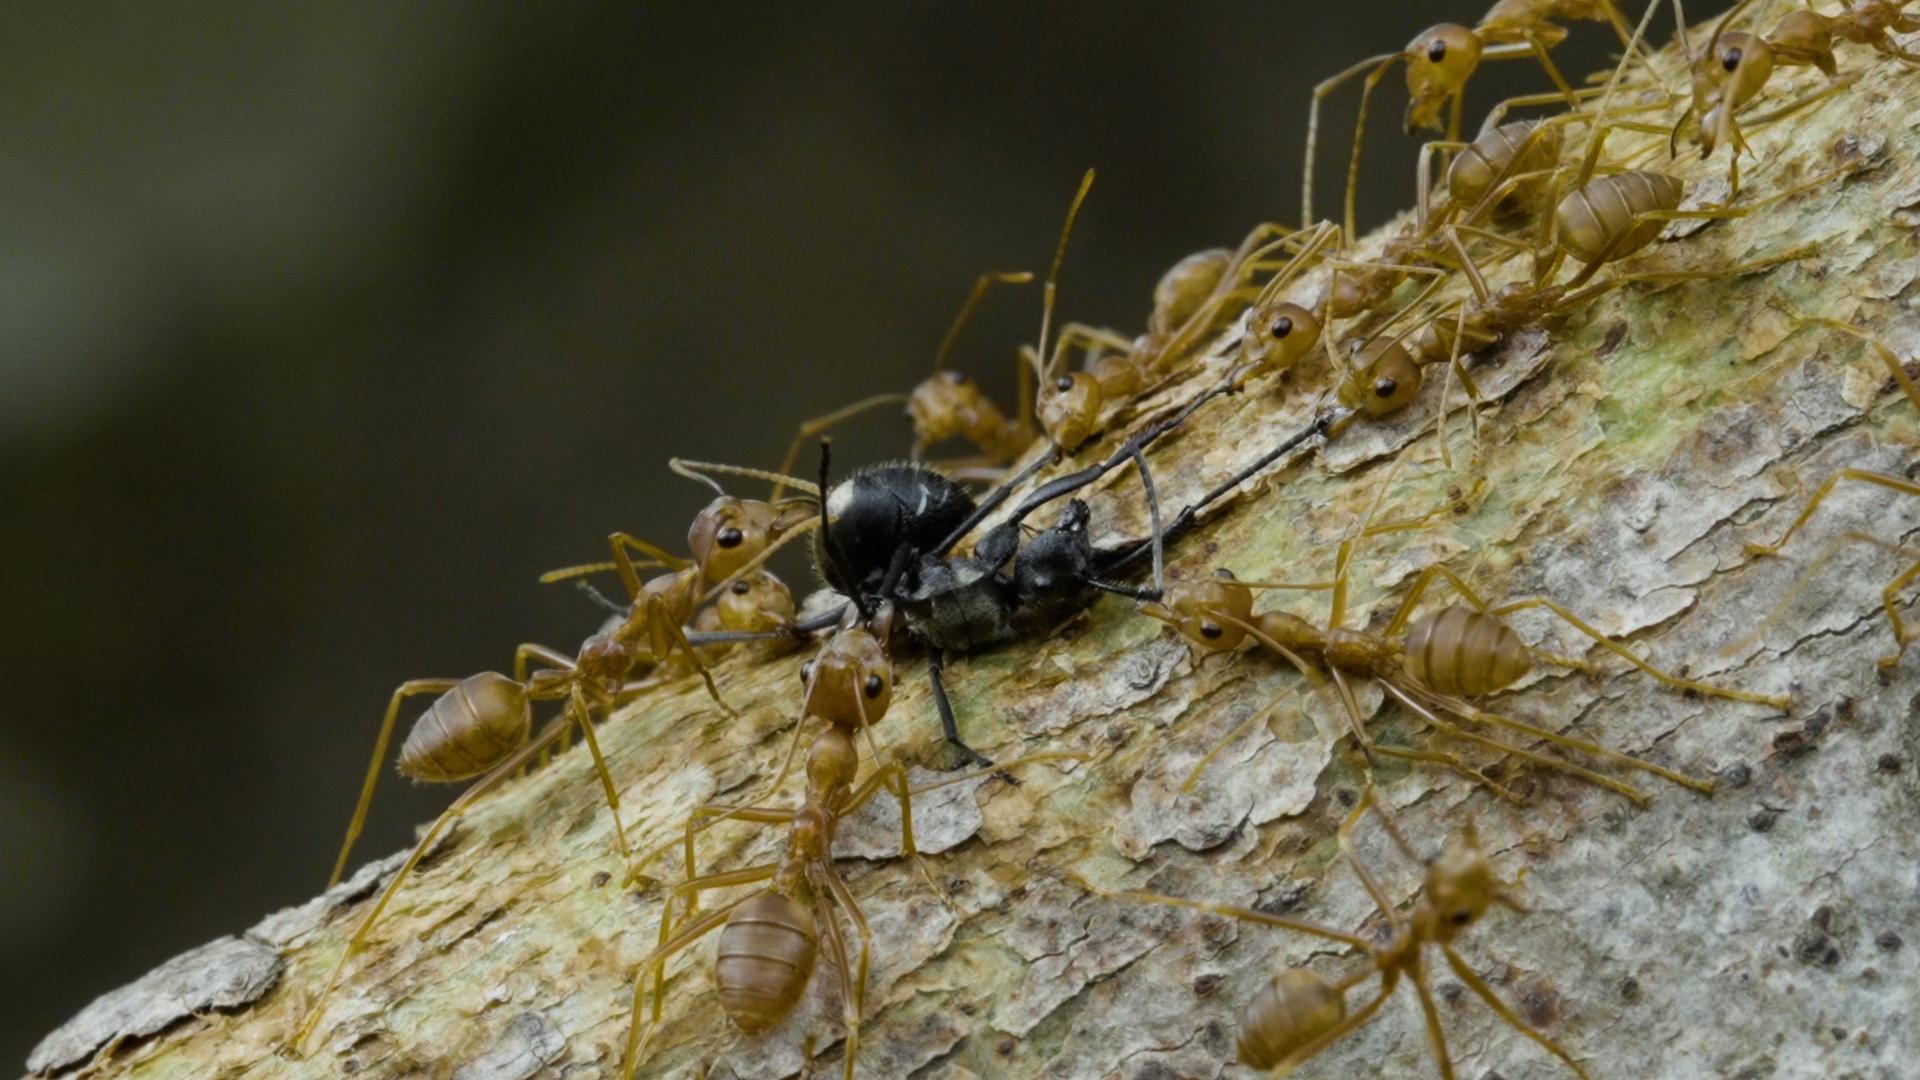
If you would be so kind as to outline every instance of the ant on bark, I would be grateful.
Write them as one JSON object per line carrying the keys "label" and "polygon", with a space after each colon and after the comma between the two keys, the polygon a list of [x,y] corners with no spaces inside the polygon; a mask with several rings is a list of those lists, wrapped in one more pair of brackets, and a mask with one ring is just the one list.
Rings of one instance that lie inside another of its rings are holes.
{"label": "ant on bark", "polygon": [[[1515,884],[1499,877],[1481,846],[1473,822],[1437,858],[1424,858],[1410,845],[1370,785],[1337,831],[1340,851],[1389,925],[1384,942],[1310,921],[1253,909],[1140,891],[1103,889],[1072,873],[1067,876],[1095,895],[1187,909],[1316,936],[1364,953],[1365,966],[1333,983],[1305,967],[1284,968],[1245,1006],[1235,1044],[1240,1062],[1282,1078],[1370,1020],[1405,981],[1413,986],[1441,1078],[1454,1080],[1455,1070],[1429,980],[1427,948],[1438,948],[1451,971],[1503,1021],[1566,1064],[1582,1080],[1589,1075],[1564,1047],[1522,1019],[1458,953],[1453,944],[1497,904],[1519,914],[1527,911],[1515,893]],[[1369,809],[1379,818],[1394,846],[1408,859],[1425,867],[1424,887],[1411,912],[1403,916],[1353,847],[1352,832]],[[1376,975],[1380,977],[1379,992],[1359,1008],[1348,1012],[1346,993]]]}

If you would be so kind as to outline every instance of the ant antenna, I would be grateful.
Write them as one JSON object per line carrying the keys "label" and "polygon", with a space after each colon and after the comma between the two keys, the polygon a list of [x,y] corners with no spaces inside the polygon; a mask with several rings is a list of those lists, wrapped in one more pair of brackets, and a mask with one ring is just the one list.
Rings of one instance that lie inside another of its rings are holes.
{"label": "ant antenna", "polygon": [[820,440],[819,487],[820,496],[818,501],[820,518],[819,534],[823,553],[832,563],[836,575],[846,582],[850,591],[850,598],[863,619],[871,619],[872,612],[860,590],[860,583],[849,580],[845,568],[845,561],[832,532],[828,512],[828,500],[831,451],[831,438],[823,435]]}
{"label": "ant antenna", "polygon": [[582,578],[576,578],[575,587],[584,594],[596,605],[614,615],[624,618],[631,614],[631,606],[617,603],[608,597],[590,582]]}
{"label": "ant antenna", "polygon": [[1035,354],[1036,377],[1043,385],[1055,364],[1046,352],[1057,290],[1057,280],[1074,222],[1095,178],[1095,169],[1088,168],[1070,205],[1043,290],[1043,316],[1038,344]]}

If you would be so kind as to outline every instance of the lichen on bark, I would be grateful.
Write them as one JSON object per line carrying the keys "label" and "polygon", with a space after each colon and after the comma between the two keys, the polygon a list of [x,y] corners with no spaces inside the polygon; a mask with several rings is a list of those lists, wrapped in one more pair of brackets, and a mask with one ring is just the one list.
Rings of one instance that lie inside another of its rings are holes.
{"label": "lichen on bark", "polygon": [[[1465,955],[1524,1016],[1570,1049],[1595,1076],[1901,1076],[1914,1061],[1920,873],[1920,731],[1912,720],[1920,660],[1875,670],[1892,646],[1878,591],[1913,556],[1846,541],[1754,641],[1744,643],[1820,550],[1850,527],[1901,545],[1920,527],[1920,500],[1845,484],[1782,557],[1754,559],[1743,544],[1777,537],[1815,485],[1843,465],[1900,473],[1915,463],[1920,422],[1859,343],[1793,322],[1769,301],[1874,329],[1905,357],[1920,351],[1912,288],[1920,272],[1920,74],[1849,48],[1860,83],[1789,120],[1750,132],[1749,198],[1849,164],[1850,175],[1746,218],[1677,230],[1636,265],[1706,268],[1808,245],[1806,257],[1748,277],[1624,289],[1490,350],[1472,369],[1485,396],[1474,443],[1457,411],[1450,426],[1455,469],[1438,463],[1435,380],[1409,411],[1286,462],[1170,553],[1173,571],[1312,580],[1329,574],[1334,547],[1386,482],[1385,514],[1416,513],[1469,493],[1437,526],[1369,540],[1353,568],[1356,619],[1389,611],[1413,573],[1444,559],[1490,596],[1550,595],[1668,669],[1794,698],[1790,712],[1669,692],[1536,612],[1512,620],[1531,645],[1593,660],[1598,677],[1546,668],[1495,701],[1499,710],[1719,781],[1713,798],[1639,779],[1658,800],[1647,810],[1555,772],[1520,771],[1528,805],[1500,805],[1450,773],[1382,761],[1375,777],[1407,833],[1432,850],[1471,817],[1504,874],[1523,874],[1529,914],[1493,914],[1465,941]],[[862,1076],[1231,1077],[1237,1012],[1280,965],[1350,972],[1361,960],[1314,938],[1089,896],[1067,876],[1291,912],[1342,928],[1378,927],[1370,901],[1336,855],[1332,831],[1365,778],[1340,714],[1293,670],[1252,653],[1202,661],[1123,601],[1105,600],[1057,634],[959,660],[948,669],[964,732],[994,757],[1070,749],[1087,757],[942,791],[914,813],[957,912],[945,908],[897,851],[884,801],[844,831],[845,869],[876,940],[860,1066]],[[658,890],[623,891],[609,815],[578,751],[482,800],[402,895],[333,998],[307,1057],[284,1044],[392,860],[250,932],[283,966],[245,1001],[176,995],[177,1022],[68,1032],[34,1066],[99,1072],[140,1077],[616,1075],[634,967],[657,940]],[[721,717],[692,680],[643,696],[600,728],[636,845],[669,840],[693,804],[756,792],[786,748],[801,657],[745,652],[716,671],[741,718]],[[839,1069],[840,1003],[824,972],[789,1022],[755,1039],[729,1029],[710,990],[710,943],[676,957],[666,1018],[641,1076],[791,1077],[811,1037],[820,1071]],[[1313,378],[1212,402],[1153,452],[1162,499],[1177,506],[1310,420]],[[1441,1011],[1461,1075],[1548,1076],[1565,1071],[1440,975]],[[1432,1074],[1417,1010],[1401,1001],[1298,1075]],[[920,664],[904,663],[882,738],[923,767],[945,765]],[[742,866],[773,855],[777,833],[725,824],[703,839],[703,866]],[[1137,536],[1147,525],[1134,481],[1123,474],[1091,496],[1099,531]],[[1117,417],[1114,428],[1204,386],[1230,363],[1231,326],[1186,375]],[[1217,736],[1276,699],[1276,715],[1226,750],[1189,795],[1180,780]],[[1419,878],[1369,826],[1359,836],[1396,900],[1411,899]],[[1383,740],[1428,737],[1370,690],[1361,699]],[[1723,166],[1684,155],[1670,170],[1711,198]],[[1325,600],[1277,593],[1260,601],[1320,619]],[[1771,92],[1786,100],[1818,77],[1782,75]]]}

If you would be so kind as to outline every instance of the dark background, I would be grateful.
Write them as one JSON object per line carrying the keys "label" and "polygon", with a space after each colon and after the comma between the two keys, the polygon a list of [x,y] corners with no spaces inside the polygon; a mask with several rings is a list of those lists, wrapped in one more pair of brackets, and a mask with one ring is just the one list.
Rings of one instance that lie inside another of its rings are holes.
{"label": "dark background", "polygon": [[[765,5],[723,17],[710,5],[309,5],[249,13],[224,4],[9,5],[0,51],[0,626],[7,676],[0,704],[0,1073],[88,1000],[177,953],[313,894],[331,865],[386,696],[401,679],[504,667],[521,639],[570,648],[599,618],[573,590],[537,586],[541,569],[602,556],[607,531],[621,527],[677,547],[704,491],[664,470],[671,454],[773,466],[800,418],[916,381],[974,275],[989,268],[1045,268],[1066,202],[1086,165],[1101,169],[1065,267],[1062,315],[1138,332],[1159,272],[1196,248],[1231,244],[1260,219],[1295,220],[1306,109],[1313,81],[1443,19],[1477,19],[1474,1]],[[1038,291],[992,297],[955,357],[1010,404],[1014,346],[1037,332]],[[1395,131],[1405,95],[1396,72],[1384,85],[1368,151],[1363,225],[1410,203],[1414,143]],[[359,856],[396,850],[451,794],[387,781]],[[1325,118],[1319,209],[1335,212],[1356,91],[1345,92]],[[889,410],[843,432],[844,463],[903,452],[908,428]],[[1523,62],[1487,67],[1470,96],[1470,118],[1498,97],[1547,85]],[[1569,73],[1601,66],[1613,36],[1583,23],[1561,52]]]}

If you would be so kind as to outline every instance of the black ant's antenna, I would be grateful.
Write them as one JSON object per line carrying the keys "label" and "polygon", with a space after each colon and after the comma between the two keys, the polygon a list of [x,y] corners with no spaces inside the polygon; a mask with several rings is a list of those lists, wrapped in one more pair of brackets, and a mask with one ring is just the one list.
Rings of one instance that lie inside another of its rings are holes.
{"label": "black ant's antenna", "polygon": [[874,613],[864,597],[858,582],[851,582],[845,568],[846,562],[834,538],[828,513],[831,488],[829,483],[831,451],[831,438],[824,436],[820,439],[819,487],[820,539],[823,554],[833,563],[838,576],[851,585],[851,599],[863,621],[871,621]]}

